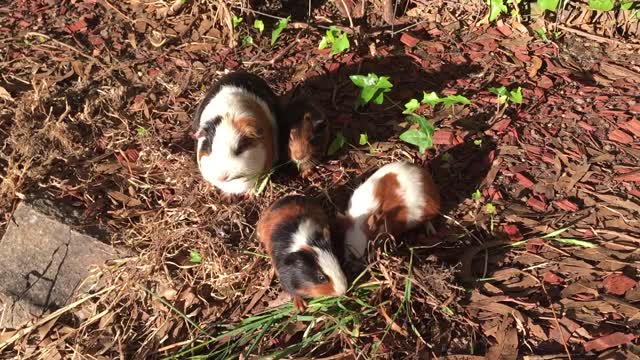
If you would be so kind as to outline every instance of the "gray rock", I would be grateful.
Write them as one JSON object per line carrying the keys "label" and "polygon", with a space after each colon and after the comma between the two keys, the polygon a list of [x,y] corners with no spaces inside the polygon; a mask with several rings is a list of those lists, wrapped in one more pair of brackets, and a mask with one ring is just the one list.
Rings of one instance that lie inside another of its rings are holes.
{"label": "gray rock", "polygon": [[0,243],[0,328],[19,328],[28,321],[66,305],[76,292],[85,290],[89,283],[83,282],[88,276],[91,265],[102,265],[105,261],[123,256],[112,247],[76,230],[77,226],[70,219],[74,217],[73,213],[45,202],[31,204],[19,203]]}

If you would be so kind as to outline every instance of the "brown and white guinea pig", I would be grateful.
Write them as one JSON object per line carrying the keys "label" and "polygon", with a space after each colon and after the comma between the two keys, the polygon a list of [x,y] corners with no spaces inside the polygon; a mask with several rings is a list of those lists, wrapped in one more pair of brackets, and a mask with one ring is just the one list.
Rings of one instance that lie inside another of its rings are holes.
{"label": "brown and white guinea pig", "polygon": [[277,97],[266,82],[255,74],[239,71],[226,73],[210,89],[198,107],[193,119],[193,129],[197,144],[197,160],[200,171],[205,180],[226,193],[233,194],[247,193],[254,189],[260,175],[268,171],[279,159],[279,144],[282,136],[279,132],[284,130],[278,125],[281,112]]}
{"label": "brown and white guinea pig", "polygon": [[314,201],[301,195],[289,195],[273,203],[261,216],[257,226],[257,234],[271,258],[283,288],[292,295],[295,307],[299,310],[303,311],[307,305],[302,297],[337,296],[344,294],[347,289],[347,281],[340,264],[339,257],[336,253],[332,239],[328,218],[321,206]]}
{"label": "brown and white guinea pig", "polygon": [[323,110],[310,100],[303,98],[298,98],[290,102],[285,109],[284,114],[290,129],[288,149],[288,153],[289,157],[304,177],[309,176],[318,162],[326,153],[329,141],[330,132],[329,123]]}
{"label": "brown and white guinea pig", "polygon": [[436,217],[439,213],[441,205],[440,194],[430,174],[425,168],[406,162],[394,162],[380,168],[355,190],[350,199],[346,216],[342,221],[346,222],[344,240],[347,254],[361,259],[365,254],[369,243],[379,232],[383,231],[396,236],[421,224]]}

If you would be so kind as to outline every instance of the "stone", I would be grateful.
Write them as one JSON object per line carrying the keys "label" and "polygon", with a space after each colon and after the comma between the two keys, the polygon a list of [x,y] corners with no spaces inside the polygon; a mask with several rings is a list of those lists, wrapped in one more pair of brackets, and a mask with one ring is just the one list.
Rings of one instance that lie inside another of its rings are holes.
{"label": "stone", "polygon": [[75,295],[87,289],[92,283],[85,281],[90,274],[90,267],[103,265],[107,260],[122,257],[123,253],[89,235],[86,231],[79,231],[80,227],[73,220],[79,217],[73,211],[64,211],[59,204],[54,205],[45,201],[38,203],[19,203],[0,243],[0,329],[10,328],[17,329],[31,320],[67,305]]}

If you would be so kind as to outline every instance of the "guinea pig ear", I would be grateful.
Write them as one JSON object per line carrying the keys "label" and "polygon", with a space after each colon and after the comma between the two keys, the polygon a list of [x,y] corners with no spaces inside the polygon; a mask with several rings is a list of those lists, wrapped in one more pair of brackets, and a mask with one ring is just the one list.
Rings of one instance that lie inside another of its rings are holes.
{"label": "guinea pig ear", "polygon": [[331,241],[331,232],[329,226],[325,226],[322,230],[322,234],[324,239],[328,241]]}
{"label": "guinea pig ear", "polygon": [[262,137],[264,132],[263,129],[259,128],[256,123],[258,123],[256,119],[252,117],[244,117],[242,118],[236,119],[233,123],[234,128],[241,134],[247,137],[257,139]]}

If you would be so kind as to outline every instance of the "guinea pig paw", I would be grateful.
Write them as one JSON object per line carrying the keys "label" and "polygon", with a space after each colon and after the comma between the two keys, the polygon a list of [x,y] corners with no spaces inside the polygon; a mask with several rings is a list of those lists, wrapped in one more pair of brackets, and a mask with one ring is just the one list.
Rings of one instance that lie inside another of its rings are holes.
{"label": "guinea pig paw", "polygon": [[300,296],[293,296],[293,304],[296,310],[298,310],[298,312],[305,312],[307,307],[307,302]]}
{"label": "guinea pig paw", "polygon": [[437,234],[437,232],[433,225],[430,221],[427,221],[425,224],[425,229],[428,236],[433,236]]}

